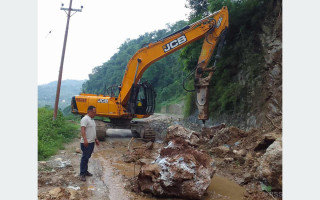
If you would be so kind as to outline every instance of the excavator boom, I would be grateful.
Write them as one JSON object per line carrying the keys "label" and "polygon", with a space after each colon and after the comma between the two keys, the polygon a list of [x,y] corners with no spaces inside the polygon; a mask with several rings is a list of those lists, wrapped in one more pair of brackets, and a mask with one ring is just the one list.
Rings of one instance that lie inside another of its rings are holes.
{"label": "excavator boom", "polygon": [[[222,7],[222,9],[194,23],[187,26],[176,32],[146,46],[138,50],[128,62],[121,84],[118,86],[119,96],[110,95],[110,96],[90,94],[81,94],[72,98],[71,107],[72,113],[76,114],[85,115],[87,111],[88,106],[92,105],[96,107],[96,115],[104,117],[109,117],[113,123],[120,126],[133,118],[145,118],[153,114],[155,107],[155,99],[156,95],[152,85],[148,82],[140,83],[143,74],[148,68],[152,64],[162,58],[169,55],[185,46],[198,40],[204,37],[204,40],[198,64],[195,68],[195,90],[197,94],[197,105],[199,112],[198,119],[204,121],[208,119],[208,87],[216,66],[208,67],[208,66],[217,43],[222,43],[229,25],[228,12],[227,7]],[[219,57],[219,47],[216,59]]]}
{"label": "excavator boom", "polygon": [[211,15],[183,28],[180,30],[166,37],[161,39],[154,43],[151,43],[145,47],[140,49],[136,53],[129,61],[122,81],[121,88],[122,105],[127,105],[130,94],[131,89],[133,84],[137,84],[141,78],[146,69],[152,64],[162,58],[169,55],[185,46],[206,36],[203,46],[201,54],[199,60],[200,62],[204,61],[201,68],[205,68],[208,64],[214,49],[217,41],[222,31],[223,31],[227,28],[229,24],[227,7],[223,7],[222,9],[216,12]]}

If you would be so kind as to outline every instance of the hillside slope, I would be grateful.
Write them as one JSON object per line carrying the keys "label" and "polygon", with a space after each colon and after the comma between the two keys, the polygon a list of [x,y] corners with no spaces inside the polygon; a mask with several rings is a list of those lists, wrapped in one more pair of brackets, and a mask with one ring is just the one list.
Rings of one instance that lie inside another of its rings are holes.
{"label": "hillside slope", "polygon": [[[228,6],[230,25],[223,50],[210,86],[210,104],[209,106],[211,119],[208,124],[225,123],[229,125],[234,125],[242,128],[263,127],[270,128],[281,127],[282,119],[282,10],[282,0],[242,0],[238,1],[220,0],[189,0],[193,14],[190,20],[196,20],[204,15],[209,11],[212,12],[219,9],[224,5]],[[195,44],[193,47],[189,46],[183,49],[181,56],[183,63],[187,66],[193,66],[198,62],[194,59],[200,54],[200,50],[193,51],[199,47]],[[190,120],[194,121],[197,115],[197,111],[189,108]],[[195,2],[207,2],[206,7],[199,8]],[[186,107],[195,108],[194,101],[188,101]]]}

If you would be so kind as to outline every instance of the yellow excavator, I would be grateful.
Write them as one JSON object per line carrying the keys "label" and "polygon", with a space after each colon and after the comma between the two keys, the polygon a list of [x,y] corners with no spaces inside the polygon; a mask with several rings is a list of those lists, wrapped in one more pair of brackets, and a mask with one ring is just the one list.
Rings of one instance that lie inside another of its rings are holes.
{"label": "yellow excavator", "polygon": [[[187,45],[203,38],[204,40],[200,56],[196,67],[194,67],[195,76],[194,83],[195,91],[197,95],[196,102],[199,112],[198,119],[204,122],[208,119],[208,86],[214,72],[216,62],[220,56],[220,52],[223,44],[229,23],[228,9],[224,6],[222,9],[192,24],[186,26],[180,30],[165,37],[138,50],[132,58],[128,62],[122,82],[120,85],[108,88],[108,95],[102,95],[80,93],[80,95],[72,97],[71,104],[71,112],[82,116],[86,114],[88,106],[96,106],[96,116],[107,117],[111,120],[107,123],[96,120],[97,130],[97,136],[99,140],[104,140],[106,136],[106,129],[131,129],[132,133],[139,135],[143,139],[151,141],[155,139],[155,134],[147,123],[139,121],[133,121],[132,118],[146,118],[154,113],[156,94],[152,85],[148,81],[140,83],[140,79],[149,66],[158,60],[178,50]],[[219,42],[215,61],[213,67],[207,67],[217,44]]]}

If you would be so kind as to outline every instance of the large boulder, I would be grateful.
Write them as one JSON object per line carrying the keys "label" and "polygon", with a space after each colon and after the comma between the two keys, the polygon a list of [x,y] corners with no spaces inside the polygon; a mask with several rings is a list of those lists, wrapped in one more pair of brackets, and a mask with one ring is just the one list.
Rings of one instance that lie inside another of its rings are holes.
{"label": "large boulder", "polygon": [[266,182],[275,190],[282,189],[282,142],[281,138],[279,138],[271,144],[266,150],[266,153],[261,157],[260,164],[257,169],[258,174],[259,178]]}
{"label": "large boulder", "polygon": [[202,152],[196,150],[187,142],[182,138],[176,138],[169,142],[168,146],[161,149],[159,157],[150,164],[142,166],[141,170],[138,176],[138,184],[140,190],[147,193],[151,193],[156,196],[167,197],[174,197],[192,199],[200,199],[205,193],[210,183],[215,171],[215,162],[210,156]]}

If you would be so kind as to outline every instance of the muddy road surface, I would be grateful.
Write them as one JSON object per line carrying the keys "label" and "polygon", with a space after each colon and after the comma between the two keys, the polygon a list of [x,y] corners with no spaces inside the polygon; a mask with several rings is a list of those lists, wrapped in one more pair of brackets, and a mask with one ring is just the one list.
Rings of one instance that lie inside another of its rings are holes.
{"label": "muddy road surface", "polygon": [[[107,187],[109,191],[108,198],[113,200],[120,199],[140,199],[145,200],[158,199],[158,198],[148,195],[141,193],[137,194],[131,191],[130,190],[130,186],[129,179],[132,178],[138,174],[141,166],[132,163],[128,163],[124,162],[123,155],[128,152],[128,144],[131,139],[130,148],[139,147],[144,145],[144,142],[138,139],[124,138],[114,138],[107,138],[106,142],[103,142],[101,146],[98,151],[94,154],[93,158],[98,160],[102,165],[103,170],[103,174],[102,178]],[[212,179],[212,182],[208,189],[208,194],[202,200],[217,199],[226,199],[235,200],[244,199],[244,191],[246,190],[234,182],[233,182],[221,176],[217,175]],[[154,142],[154,153],[152,156],[157,157],[157,151],[162,147],[162,143]]]}
{"label": "muddy road surface", "polygon": [[[38,193],[38,199],[95,199],[126,200],[139,199],[144,200],[163,199],[165,198],[157,198],[147,194],[141,193],[136,193],[131,190],[130,183],[130,179],[138,175],[140,169],[139,165],[124,162],[124,154],[128,153],[128,144],[130,141],[130,148],[138,148],[146,143],[136,138],[133,139],[125,132],[126,137],[120,137],[119,132],[112,133],[112,137],[108,137],[106,141],[102,141],[98,147],[96,146],[89,163],[89,170],[94,176],[88,177],[86,182],[79,181],[79,166],[81,153],[75,153],[79,145],[79,139],[75,139],[72,143],[67,144],[65,150],[61,151],[46,162],[39,162]],[[233,181],[216,174],[213,178],[207,193],[202,200],[216,199],[220,200],[225,199],[236,200],[245,199],[244,196],[245,189]],[[159,141],[154,143],[153,156],[157,157],[157,151],[164,145]]]}
{"label": "muddy road surface", "polygon": [[[80,146],[80,138],[76,138],[72,142],[65,145],[65,149],[60,151],[48,160],[38,162],[38,199],[86,199],[127,200],[137,199],[142,200],[165,199],[178,199],[176,198],[160,198],[134,190],[134,181],[138,174],[141,168],[138,160],[145,159],[153,160],[159,155],[160,149],[166,146],[164,140],[166,136],[166,130],[169,126],[182,123],[181,116],[156,115],[147,119],[157,133],[157,137],[150,150],[146,150],[147,143],[138,138],[133,138],[131,132],[127,130],[108,130],[107,134],[108,136],[105,141],[101,141],[99,146],[96,146],[89,163],[89,171],[94,175],[87,178],[86,182],[82,182],[79,177],[81,153]],[[267,153],[266,149],[271,143],[268,141],[277,141],[274,134],[267,134],[256,131],[246,132],[232,127],[230,128],[225,128],[213,133],[207,132],[210,140],[197,147],[202,150],[213,156],[216,162],[217,169],[205,194],[202,198],[202,200],[216,199],[221,200],[261,199],[265,200],[272,199],[282,199],[282,195],[281,191],[268,193],[261,190],[261,180],[255,179],[257,172],[252,170],[264,158],[263,155]],[[136,162],[128,161],[128,155],[133,155],[129,153],[138,152]],[[246,157],[240,155],[242,149],[246,149]],[[232,146],[227,148],[224,146]]]}

